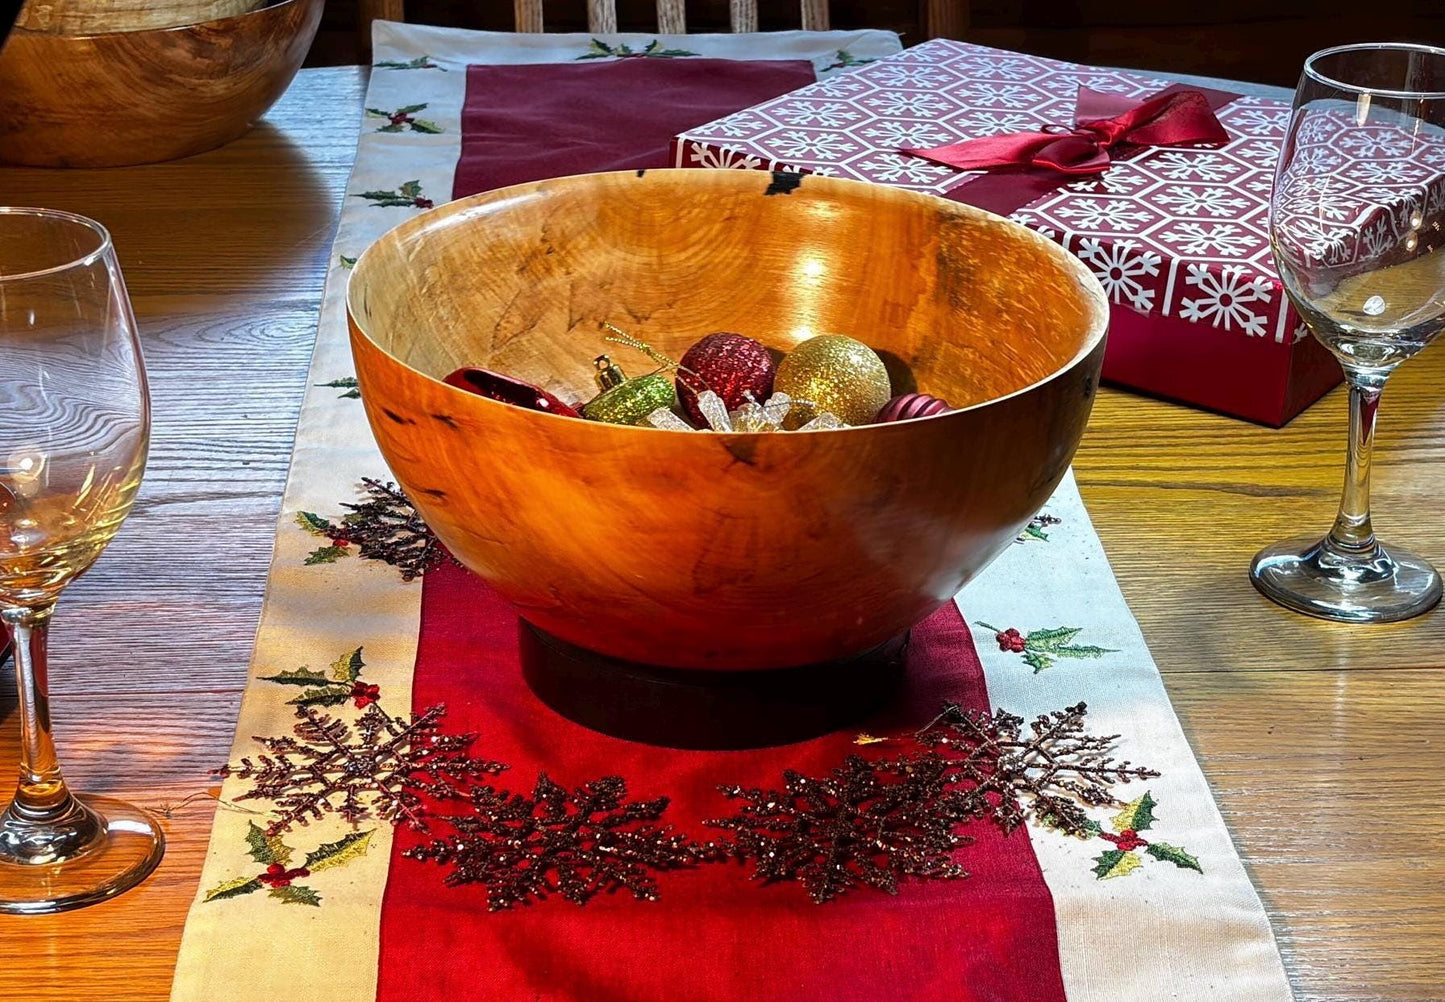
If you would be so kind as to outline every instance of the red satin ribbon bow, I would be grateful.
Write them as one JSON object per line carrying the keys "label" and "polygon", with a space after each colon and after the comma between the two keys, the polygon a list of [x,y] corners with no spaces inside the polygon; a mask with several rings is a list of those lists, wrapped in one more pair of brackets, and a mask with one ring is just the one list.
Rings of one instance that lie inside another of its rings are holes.
{"label": "red satin ribbon bow", "polygon": [[929,149],[904,149],[908,153],[964,170],[986,170],[1002,167],[1041,167],[1072,175],[1102,173],[1111,164],[1109,150],[1118,145],[1161,146],[1228,141],[1228,133],[1220,124],[1203,93],[1190,89],[1175,89],[1142,101],[1079,87],[1074,127],[1050,125],[1037,132],[1024,132],[978,138]]}

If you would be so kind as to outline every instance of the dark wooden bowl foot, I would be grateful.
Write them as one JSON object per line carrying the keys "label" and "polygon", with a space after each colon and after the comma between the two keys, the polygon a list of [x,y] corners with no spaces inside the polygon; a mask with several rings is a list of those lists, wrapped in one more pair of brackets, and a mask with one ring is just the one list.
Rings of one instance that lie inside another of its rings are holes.
{"label": "dark wooden bowl foot", "polygon": [[628,662],[577,647],[519,619],[523,676],[535,694],[553,710],[581,725],[615,737],[674,748],[717,750],[765,747],[801,741],[856,723],[886,703],[900,688],[905,672],[908,635],[904,634],[860,655],[824,663],[781,669],[722,671],[679,669]]}

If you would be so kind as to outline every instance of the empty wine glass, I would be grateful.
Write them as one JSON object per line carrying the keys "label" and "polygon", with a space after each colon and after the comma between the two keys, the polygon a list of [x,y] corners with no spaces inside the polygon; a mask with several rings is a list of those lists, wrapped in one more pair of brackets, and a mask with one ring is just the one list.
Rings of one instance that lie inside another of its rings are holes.
{"label": "empty wine glass", "polygon": [[1343,499],[1333,527],[1323,539],[1301,536],[1264,549],[1253,560],[1250,578],[1264,595],[1296,611],[1330,619],[1357,622],[1389,622],[1422,614],[1441,600],[1441,578],[1422,557],[1376,540],[1370,521],[1369,478],[1377,409],[1387,378],[1397,365],[1424,349],[1445,327],[1445,48],[1393,43],[1339,46],[1316,53],[1305,62],[1269,208],[1272,245],[1285,290],[1315,337],[1340,359],[1349,388],[1350,428]]}
{"label": "empty wine glass", "polygon": [[51,736],[46,653],[48,624],[61,589],[94,562],[128,514],[142,475],[148,443],[149,407],[146,382],[131,308],[108,234],[101,225],[77,215],[41,209],[0,208],[0,617],[14,636],[21,752],[18,789],[0,819],[0,911],[30,913],[58,911],[103,900],[141,881],[161,859],[165,839],[148,813],[115,799],[72,795],[61,774]]}

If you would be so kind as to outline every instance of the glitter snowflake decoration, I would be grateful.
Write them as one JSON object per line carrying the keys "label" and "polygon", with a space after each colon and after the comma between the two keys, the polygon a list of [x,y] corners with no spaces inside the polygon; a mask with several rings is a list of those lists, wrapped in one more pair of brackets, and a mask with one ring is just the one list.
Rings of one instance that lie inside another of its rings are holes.
{"label": "glitter snowflake decoration", "polygon": [[425,832],[428,828],[425,798],[458,797],[462,785],[504,771],[504,765],[466,755],[476,736],[472,734],[442,734],[438,725],[446,709],[441,704],[407,720],[393,716],[372,702],[352,725],[307,706],[299,706],[292,735],[254,738],[266,749],[265,753],[218,770],[218,775],[248,781],[249,787],[237,800],[268,800],[275,805],[276,817],[265,830],[272,836],[332,814],[353,824],[372,817]]}
{"label": "glitter snowflake decoration", "polygon": [[734,816],[706,822],[731,834],[708,848],[716,854],[754,864],[754,878],[766,883],[797,881],[816,903],[825,903],[856,887],[870,887],[896,895],[901,878],[958,879],[968,874],[953,858],[955,851],[973,841],[956,829],[971,816],[969,796],[947,788],[948,765],[939,755],[907,756],[871,762],[855,754],[824,778],[812,778],[788,769],[782,790],[721,786],[724,796],[744,803]]}
{"label": "glitter snowflake decoration", "polygon": [[452,867],[444,879],[447,885],[481,884],[487,889],[489,909],[499,911],[544,900],[556,894],[580,906],[601,892],[629,891],[636,900],[657,900],[656,873],[693,867],[700,861],[699,848],[685,836],[658,823],[670,802],[666,797],[643,801],[628,801],[625,782],[619,777],[605,777],[570,791],[541,773],[530,797],[478,785],[467,792],[468,811],[436,818],[453,829],[453,834],[406,850],[405,856]]}
{"label": "glitter snowflake decoration", "polygon": [[342,503],[349,512],[337,520],[327,519],[313,512],[299,511],[297,520],[303,529],[315,536],[327,538],[332,542],[313,551],[306,559],[307,564],[331,563],[348,552],[350,546],[355,545],[362,558],[380,560],[398,568],[404,580],[410,581],[451,558],[409,499],[395,484],[364,477],[361,484],[366,499],[359,503]]}
{"label": "glitter snowflake decoration", "polygon": [[1037,821],[1073,834],[1087,829],[1091,821],[1084,808],[1120,804],[1113,791],[1115,785],[1158,776],[1159,772],[1115,759],[1112,752],[1119,735],[1091,735],[1084,730],[1087,707],[1082,703],[1037,717],[1024,730],[1024,719],[999,709],[992,715],[950,704],[916,737],[942,761],[941,778],[960,800],[966,816],[990,820],[1008,832],[1017,828],[1031,814]]}

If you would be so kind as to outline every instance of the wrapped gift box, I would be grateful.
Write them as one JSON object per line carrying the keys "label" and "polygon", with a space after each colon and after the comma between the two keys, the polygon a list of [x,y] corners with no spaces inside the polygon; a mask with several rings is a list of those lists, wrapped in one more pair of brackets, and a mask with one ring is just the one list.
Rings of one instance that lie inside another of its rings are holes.
{"label": "wrapped gift box", "polygon": [[[1118,149],[1107,173],[1079,178],[1041,171],[984,174],[945,167],[898,151],[1073,122],[1079,87],[1142,100],[1171,85],[1166,80],[1088,67],[939,39],[681,134],[673,141],[673,164],[680,167],[729,167],[809,172],[888,184],[931,193],[1005,214],[1061,243],[1094,269],[1114,305],[1104,377],[1115,383],[1276,426],[1282,425],[1341,380],[1339,365],[1309,334],[1290,305],[1275,270],[1267,234],[1268,198],[1290,111],[1287,103],[1210,91],[1205,92],[1231,139],[1220,147]],[[1356,158],[1340,156],[1342,170]],[[1358,182],[1390,183],[1386,176]]]}

